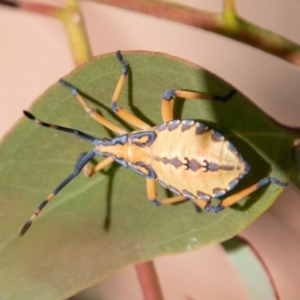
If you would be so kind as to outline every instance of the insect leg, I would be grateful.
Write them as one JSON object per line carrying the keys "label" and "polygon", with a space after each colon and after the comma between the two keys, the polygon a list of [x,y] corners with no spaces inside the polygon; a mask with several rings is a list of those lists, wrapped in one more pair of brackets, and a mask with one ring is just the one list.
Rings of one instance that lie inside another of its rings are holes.
{"label": "insect leg", "polygon": [[232,97],[236,92],[235,90],[231,90],[226,96],[213,95],[205,93],[195,92],[183,90],[167,90],[162,94],[161,105],[161,112],[164,123],[173,120],[173,103],[175,98],[184,99],[196,99],[209,100],[221,102],[226,102],[232,98]]}
{"label": "insect leg", "polygon": [[86,177],[90,177],[94,175],[96,173],[100,171],[110,164],[110,163],[114,162],[114,159],[111,157],[107,157],[97,164],[90,169],[88,167],[86,163],[85,167],[84,165],[83,172]]}
{"label": "insect leg", "polygon": [[114,113],[120,117],[121,119],[134,126],[141,129],[145,129],[150,127],[149,125],[132,114],[128,112],[128,111],[121,107],[119,107],[117,103],[119,99],[121,91],[123,87],[129,71],[129,66],[127,62],[123,57],[120,52],[119,50],[117,53],[116,51],[116,56],[119,61],[122,65],[123,67],[122,72],[112,97],[111,103],[111,107]]}
{"label": "insect leg", "polygon": [[230,196],[225,198],[219,205],[215,206],[213,206],[208,203],[204,208],[205,211],[212,212],[216,213],[236,203],[243,198],[251,194],[260,188],[270,183],[273,183],[281,187],[286,187],[287,183],[283,182],[271,177],[266,177],[262,179],[259,182],[248,187]]}
{"label": "insect leg", "polygon": [[59,83],[66,87],[71,93],[74,97],[75,96],[78,101],[82,106],[88,115],[105,127],[119,134],[123,134],[127,132],[113,123],[106,119],[98,113],[91,109],[86,103],[73,85],[67,82],[60,78]]}
{"label": "insect leg", "polygon": [[156,195],[156,181],[153,179],[148,179],[148,178],[146,179],[147,195],[149,200],[152,205],[156,206],[168,204],[172,204],[178,202],[180,202],[186,200],[186,197],[184,196],[177,196],[169,198],[164,199],[160,201],[157,200]]}
{"label": "insect leg", "polygon": [[21,231],[20,232],[20,236],[24,235],[25,233],[29,228],[34,220],[38,215],[42,209],[46,206],[47,203],[51,201],[54,196],[70,182],[73,178],[77,176],[89,160],[90,161],[96,154],[93,149],[83,156],[81,156],[76,164],[74,169],[72,173],[59,184],[43,201],[38,207],[30,218],[23,227]]}

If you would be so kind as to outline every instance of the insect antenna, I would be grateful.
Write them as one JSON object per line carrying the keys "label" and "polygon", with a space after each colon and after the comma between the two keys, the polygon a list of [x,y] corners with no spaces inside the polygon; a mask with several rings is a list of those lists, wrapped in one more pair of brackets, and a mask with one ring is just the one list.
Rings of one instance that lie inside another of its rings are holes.
{"label": "insect antenna", "polygon": [[[87,163],[89,161],[97,154],[94,149],[79,157],[77,162],[72,173],[61,182],[42,202],[34,212],[27,222],[25,224],[20,232],[20,236],[24,235],[31,225],[34,220],[47,203],[51,201],[54,196],[67,184],[75,177],[76,177]],[[56,125],[43,122],[37,119],[34,115],[27,111],[24,111],[25,116],[32,120],[39,125],[61,131],[73,134],[78,137],[93,144],[100,140],[89,135],[77,130]]]}
{"label": "insect antenna", "polygon": [[61,131],[73,134],[78,137],[84,140],[93,144],[95,144],[99,139],[75,129],[65,127],[53,124],[50,124],[42,121],[38,119],[31,113],[25,110],[23,112],[25,116],[31,120],[32,120],[37,124],[41,126],[46,127],[60,131]]}

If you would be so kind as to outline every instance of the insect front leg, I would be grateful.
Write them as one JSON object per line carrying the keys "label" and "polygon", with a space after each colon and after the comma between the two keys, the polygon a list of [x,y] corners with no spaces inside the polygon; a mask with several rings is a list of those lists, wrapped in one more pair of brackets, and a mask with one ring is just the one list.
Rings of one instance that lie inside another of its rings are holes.
{"label": "insect front leg", "polygon": [[[122,72],[114,92],[112,98],[111,103],[111,107],[114,113],[122,119],[128,123],[138,128],[143,129],[151,127],[146,123],[135,116],[123,108],[118,106],[118,101],[129,71],[129,66],[127,62],[123,57],[120,52],[120,51],[116,52],[116,56],[119,61],[123,67]],[[127,132],[126,131],[109,121],[93,110],[89,107],[73,85],[69,83],[62,79],[58,82],[67,88],[68,88],[72,95],[75,96],[78,101],[82,106],[89,116],[91,117],[104,126],[113,131],[119,134],[123,134]]]}
{"label": "insect front leg", "polygon": [[32,224],[32,223],[39,214],[44,207],[49,203],[58,192],[62,189],[73,179],[79,174],[88,161],[90,161],[96,154],[94,150],[92,150],[80,157],[75,166],[73,172],[58,185],[42,202],[34,212],[33,214],[23,227],[20,233],[20,236],[24,235],[29,228]]}
{"label": "insect front leg", "polygon": [[178,99],[194,99],[209,100],[221,102],[226,102],[232,98],[232,97],[236,92],[235,90],[231,90],[228,94],[224,96],[207,94],[207,93],[194,92],[185,90],[167,90],[162,94],[161,105],[161,110],[162,118],[164,122],[168,122],[174,119],[173,114],[173,103],[175,98]]}
{"label": "insect front leg", "polygon": [[102,125],[116,133],[121,134],[119,135],[126,133],[126,131],[113,123],[106,119],[98,113],[90,108],[86,103],[73,85],[67,82],[60,78],[59,83],[64,86],[65,86],[78,101],[82,106],[88,115]]}
{"label": "insect front leg", "polygon": [[120,52],[119,50],[117,53],[116,51],[116,56],[119,61],[123,67],[122,72],[112,97],[111,103],[111,107],[114,113],[120,117],[121,119],[134,126],[141,129],[146,129],[150,127],[149,125],[135,116],[134,115],[118,105],[118,103],[122,89],[128,75],[129,70],[129,66],[127,62],[123,57]]}

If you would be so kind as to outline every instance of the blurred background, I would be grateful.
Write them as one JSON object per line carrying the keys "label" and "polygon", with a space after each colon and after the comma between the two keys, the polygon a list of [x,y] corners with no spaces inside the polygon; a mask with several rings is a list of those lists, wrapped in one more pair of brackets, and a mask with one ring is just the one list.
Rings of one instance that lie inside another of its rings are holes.
{"label": "blurred background", "polygon": [[[299,114],[300,110],[300,69],[280,59],[248,46],[200,29],[157,18],[87,1],[80,1],[93,55],[97,55],[118,50],[148,50],[168,53],[194,62],[229,82],[252,100],[258,106],[279,122],[291,126],[300,126]],[[0,134],[2,138],[22,116],[22,109],[28,109],[35,99],[60,78],[75,69],[63,25],[58,20],[41,15],[6,7],[0,6]],[[262,256],[272,274],[282,299],[299,299],[300,291],[299,281],[300,275],[300,195],[291,184],[281,195],[274,205],[241,234],[253,244]],[[204,249],[170,257],[159,258],[155,260],[165,299],[248,299],[237,275],[219,246],[212,246]],[[255,24],[271,30],[300,44],[300,2],[295,0],[237,0],[237,9],[240,15]],[[128,267],[103,281],[98,285],[71,298],[72,300],[117,299],[143,299],[133,267]],[[222,0],[188,0],[181,3],[213,12],[222,11]],[[34,1],[62,5],[63,1]]]}

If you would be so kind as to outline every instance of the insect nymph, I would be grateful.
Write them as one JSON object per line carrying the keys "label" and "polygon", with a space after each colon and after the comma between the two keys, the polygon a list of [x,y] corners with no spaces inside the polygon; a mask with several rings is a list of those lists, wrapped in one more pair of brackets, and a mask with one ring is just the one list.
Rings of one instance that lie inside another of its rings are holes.
{"label": "insect nymph", "polygon": [[[94,145],[92,150],[80,156],[72,173],[64,180],[46,197],[21,230],[21,236],[27,231],[36,217],[44,207],[60,190],[83,170],[86,176],[91,176],[104,168],[114,161],[146,178],[146,188],[149,201],[155,205],[168,204],[186,200],[192,201],[196,207],[207,212],[216,213],[230,206],[268,183],[273,183],[283,187],[287,184],[271,177],[264,177],[256,183],[224,199],[216,206],[212,206],[211,199],[223,196],[229,191],[235,188],[241,178],[248,173],[250,168],[232,143],[217,131],[202,123],[192,120],[174,120],[172,108],[174,99],[202,99],[214,101],[225,102],[231,99],[236,91],[231,91],[225,96],[219,96],[183,90],[168,90],[163,93],[161,100],[161,111],[163,123],[152,127],[123,108],[118,106],[119,97],[129,70],[128,63],[118,51],[116,55],[122,66],[122,72],[112,97],[111,106],[114,113],[123,120],[139,129],[130,133],[119,127],[88,107],[74,86],[61,79],[60,84],[66,87],[79,102],[88,115],[104,126],[117,134],[115,138],[110,139],[106,138],[100,139],[74,129],[59,126],[46,123],[35,118],[31,113],[24,111],[25,116],[42,126],[70,133]],[[176,196],[158,201],[156,197],[156,182],[160,183],[163,187],[173,192]],[[106,158],[88,170],[87,163],[96,155],[101,155]]]}

